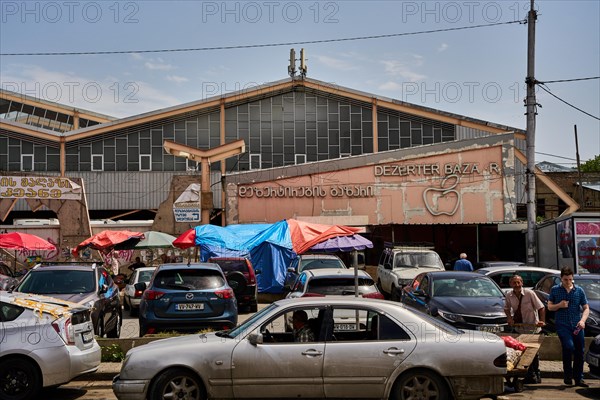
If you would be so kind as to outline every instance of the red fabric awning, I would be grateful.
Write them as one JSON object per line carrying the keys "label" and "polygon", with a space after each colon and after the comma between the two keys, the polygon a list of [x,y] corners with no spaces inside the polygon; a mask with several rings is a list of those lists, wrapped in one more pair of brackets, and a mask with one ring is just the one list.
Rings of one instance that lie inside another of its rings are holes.
{"label": "red fabric awning", "polygon": [[72,251],[75,256],[80,250],[89,247],[96,250],[111,250],[120,245],[128,245],[133,242],[137,243],[144,238],[144,234],[140,232],[135,232],[123,230],[124,231],[117,231],[105,230],[83,241]]}
{"label": "red fabric awning", "polygon": [[10,233],[0,234],[0,248],[4,249],[19,250],[56,250],[55,246],[47,241],[35,235],[18,232],[12,232]]}
{"label": "red fabric awning", "polygon": [[195,246],[195,238],[196,236],[195,229],[193,228],[186,231],[174,240],[172,244],[176,247],[181,249],[185,249],[190,248]]}

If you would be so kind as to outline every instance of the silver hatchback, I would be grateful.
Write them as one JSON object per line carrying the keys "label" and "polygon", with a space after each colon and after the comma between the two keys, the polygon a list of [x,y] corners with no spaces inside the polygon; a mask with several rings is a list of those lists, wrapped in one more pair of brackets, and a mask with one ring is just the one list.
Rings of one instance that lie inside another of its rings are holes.
{"label": "silver hatchback", "polygon": [[101,361],[101,349],[95,339],[91,317],[89,309],[76,304],[44,296],[19,293],[0,292],[0,399],[21,400],[38,399],[40,390],[44,387],[57,386],[68,382],[79,375],[96,371]]}

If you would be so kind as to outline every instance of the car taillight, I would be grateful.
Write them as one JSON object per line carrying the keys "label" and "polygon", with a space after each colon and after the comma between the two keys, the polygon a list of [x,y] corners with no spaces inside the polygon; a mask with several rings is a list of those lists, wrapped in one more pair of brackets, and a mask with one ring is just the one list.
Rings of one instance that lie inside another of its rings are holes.
{"label": "car taillight", "polygon": [[75,345],[74,330],[71,321],[71,317],[66,319],[60,319],[55,321],[51,324],[54,329],[57,333],[67,345]]}
{"label": "car taillight", "polygon": [[304,293],[301,297],[325,297],[325,295],[316,293],[306,292],[308,293]]}
{"label": "car taillight", "polygon": [[249,284],[256,284],[256,276],[254,270],[254,269],[247,259],[248,271],[247,275],[247,279]]}
{"label": "car taillight", "polygon": [[222,289],[224,290],[219,290],[215,291],[215,295],[220,298],[223,299],[229,299],[234,298],[234,293],[232,289]]}
{"label": "car taillight", "polygon": [[508,367],[507,366],[507,356],[506,352],[501,355],[497,357],[494,361],[494,366],[504,368]]}
{"label": "car taillight", "polygon": [[143,293],[144,292],[140,290],[136,290],[134,293],[134,297],[137,298],[141,297]]}
{"label": "car taillight", "polygon": [[147,289],[148,290],[145,290],[143,295],[146,300],[157,300],[161,298],[165,293],[159,291]]}
{"label": "car taillight", "polygon": [[362,294],[362,297],[365,298],[384,299],[384,296],[379,292],[374,292],[372,293],[368,293]]}

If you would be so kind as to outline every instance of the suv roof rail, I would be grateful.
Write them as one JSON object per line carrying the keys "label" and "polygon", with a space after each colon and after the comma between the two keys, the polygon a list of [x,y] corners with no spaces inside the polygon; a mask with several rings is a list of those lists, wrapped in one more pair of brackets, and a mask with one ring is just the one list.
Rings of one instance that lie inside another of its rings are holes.
{"label": "suv roof rail", "polygon": [[427,249],[434,250],[435,248],[434,244],[430,242],[391,242],[387,241],[385,242],[384,243],[384,247],[387,248],[410,248]]}
{"label": "suv roof rail", "polygon": [[65,262],[57,261],[42,261],[35,265],[35,267],[42,266],[66,265],[90,265],[94,267],[101,266],[104,264],[104,261],[63,261]]}

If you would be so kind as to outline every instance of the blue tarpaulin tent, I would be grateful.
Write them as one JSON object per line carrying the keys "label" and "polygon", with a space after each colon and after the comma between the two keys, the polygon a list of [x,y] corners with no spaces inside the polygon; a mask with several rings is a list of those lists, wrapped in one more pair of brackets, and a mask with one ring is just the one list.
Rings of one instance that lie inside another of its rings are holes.
{"label": "blue tarpaulin tent", "polygon": [[[212,257],[248,257],[259,272],[257,279],[259,292],[270,293],[281,293],[283,290],[287,268],[298,255],[309,250],[316,244],[335,237],[353,235],[357,229],[343,226],[315,224],[290,219],[271,224],[242,224],[223,227],[212,225],[203,225],[195,228],[195,234],[194,245],[200,248],[200,257],[203,262]],[[337,251],[330,246],[339,246],[340,242],[332,241],[328,244],[330,251]]]}

